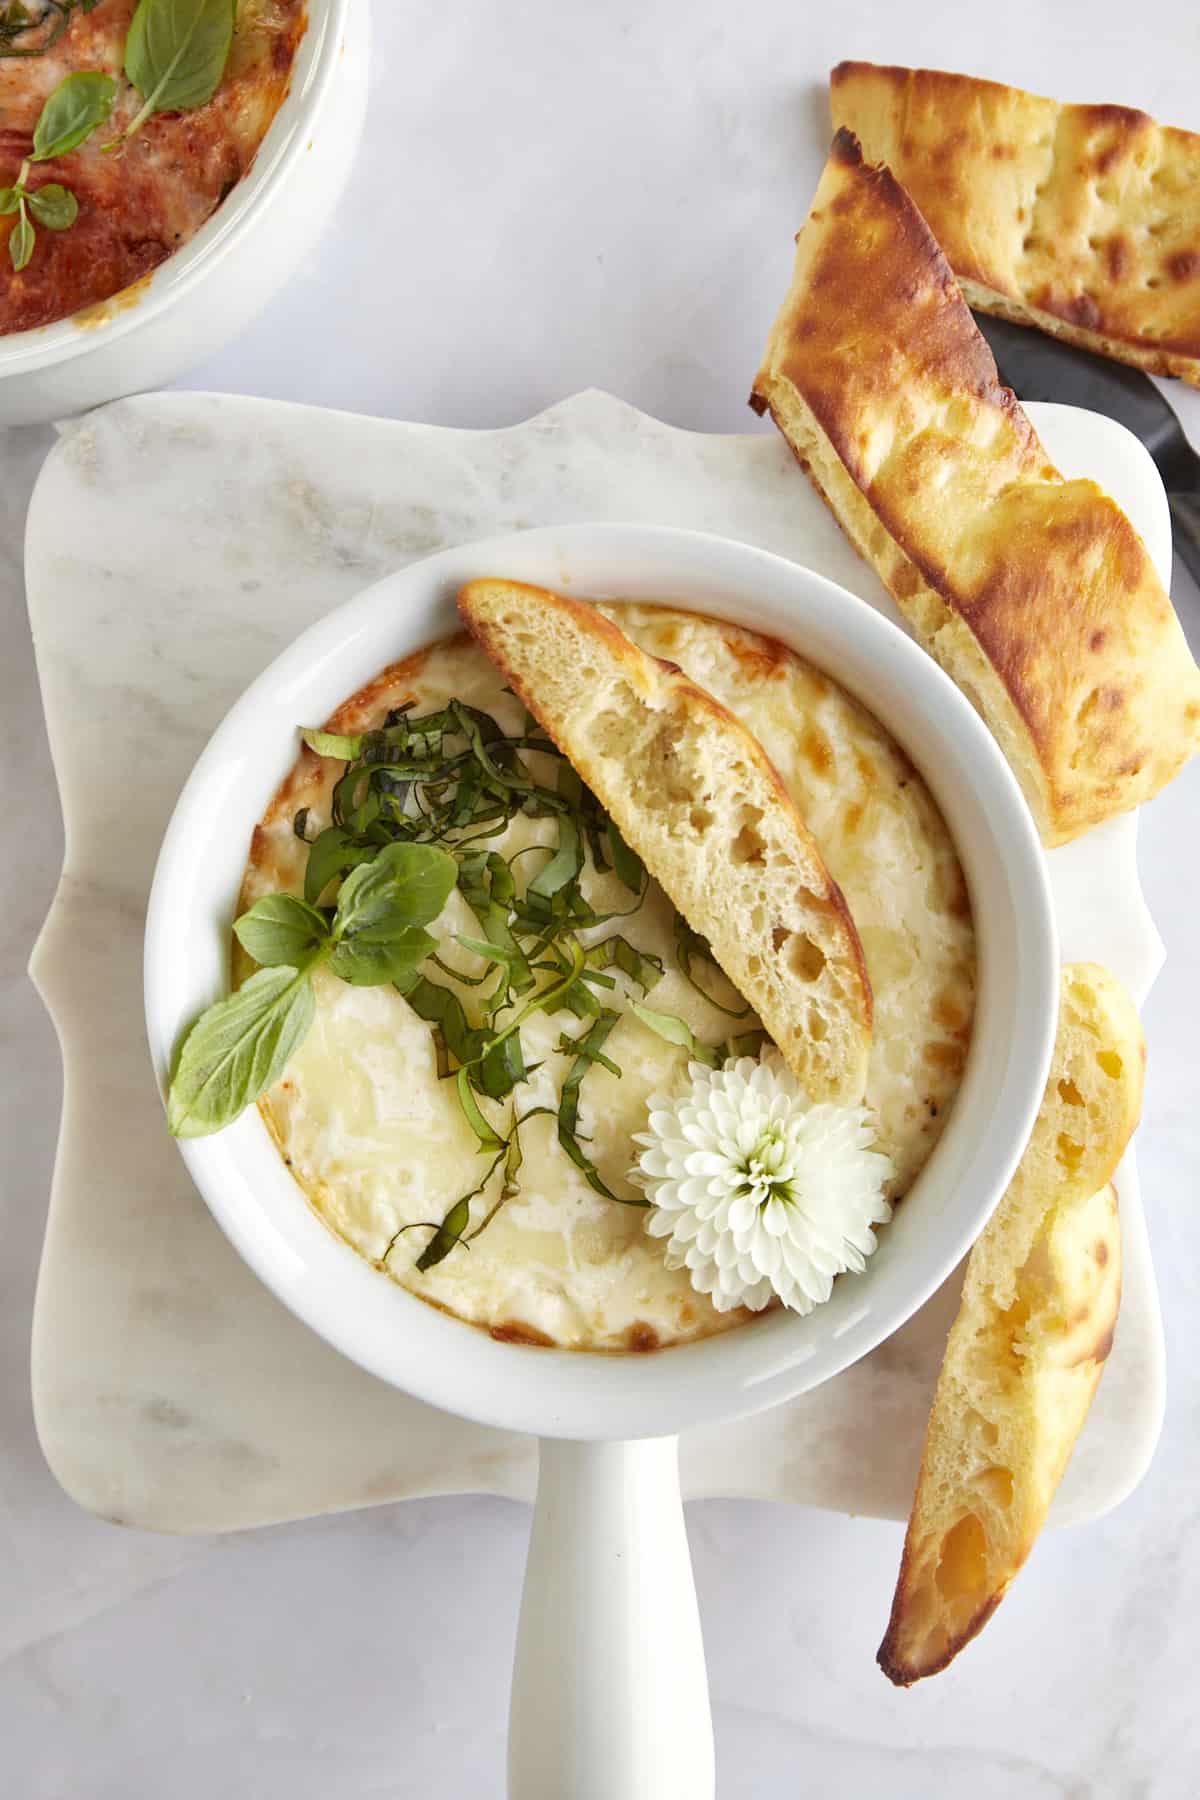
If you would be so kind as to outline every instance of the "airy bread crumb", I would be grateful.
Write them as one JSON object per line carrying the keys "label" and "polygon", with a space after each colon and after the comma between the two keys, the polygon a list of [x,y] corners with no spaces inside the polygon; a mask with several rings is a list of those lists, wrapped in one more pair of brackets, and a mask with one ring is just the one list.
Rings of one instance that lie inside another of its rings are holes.
{"label": "airy bread crumb", "polygon": [[1087,1414],[1112,1342],[1120,1296],[1120,1234],[1116,1195],[1109,1184],[1138,1119],[1143,1085],[1144,1041],[1134,1004],[1117,979],[1099,966],[1080,964],[1064,968],[1056,1046],[1041,1108],[1018,1171],[968,1259],[959,1312],[951,1329],[935,1394],[889,1625],[877,1659],[897,1685],[908,1685],[945,1667],[990,1617],[1033,1547]]}
{"label": "airy bread crumb", "polygon": [[786,1061],[814,1100],[860,1101],[865,1083],[871,1039],[872,1001],[861,945],[841,892],[828,874],[815,843],[760,745],[732,714],[672,665],[647,655],[592,605],[502,579],[469,582],[458,598],[461,613],[483,647],[611,814],[623,835],[689,922],[709,940],[719,966],[758,1013]]}

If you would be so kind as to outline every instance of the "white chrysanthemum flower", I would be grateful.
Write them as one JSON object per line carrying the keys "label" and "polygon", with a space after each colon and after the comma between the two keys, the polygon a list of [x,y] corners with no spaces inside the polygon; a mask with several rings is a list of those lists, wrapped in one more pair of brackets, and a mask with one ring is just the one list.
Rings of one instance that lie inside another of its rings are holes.
{"label": "white chrysanthemum flower", "polygon": [[687,1087],[679,1096],[653,1095],[649,1102],[649,1130],[634,1139],[642,1148],[634,1174],[652,1203],[645,1229],[666,1241],[667,1266],[688,1269],[692,1284],[722,1312],[740,1305],[761,1311],[774,1295],[802,1315],[829,1298],[837,1274],[862,1270],[876,1245],[874,1227],[889,1221],[892,1209],[882,1190],[894,1172],[890,1158],[874,1148],[873,1117],[865,1107],[812,1102],[775,1051],[761,1061],[743,1056],[718,1070],[692,1062]]}

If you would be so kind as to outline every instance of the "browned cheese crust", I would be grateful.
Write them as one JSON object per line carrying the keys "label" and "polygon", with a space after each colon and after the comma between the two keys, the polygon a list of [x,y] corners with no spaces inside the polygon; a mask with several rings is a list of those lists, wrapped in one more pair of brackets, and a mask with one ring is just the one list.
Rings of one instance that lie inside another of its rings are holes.
{"label": "browned cheese crust", "polygon": [[833,125],[856,133],[869,160],[886,163],[920,207],[972,304],[1148,370],[1200,384],[1200,134],[1160,125],[1140,111],[1117,105],[1067,105],[1005,85],[946,72],[843,62],[830,74]]}
{"label": "browned cheese crust", "polygon": [[858,141],[844,128],[838,134],[797,248],[793,282],[769,339],[751,400],[759,412],[768,410],[858,550],[880,575],[922,642],[975,704],[1009,759],[1047,845],[1058,844],[1148,799],[1179,772],[1200,741],[1200,678],[1167,595],[1140,538],[1120,508],[1091,481],[1067,481],[1055,470],[1014,395],[1000,384],[994,360],[925,221],[890,169],[866,165]]}

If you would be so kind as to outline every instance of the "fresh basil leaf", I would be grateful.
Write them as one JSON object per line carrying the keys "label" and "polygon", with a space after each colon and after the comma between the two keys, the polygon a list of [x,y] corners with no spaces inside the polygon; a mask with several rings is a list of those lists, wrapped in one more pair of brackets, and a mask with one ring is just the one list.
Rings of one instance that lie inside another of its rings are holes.
{"label": "fresh basil leaf", "polygon": [[641,1197],[626,1198],[617,1194],[604,1182],[594,1161],[588,1156],[578,1135],[579,1087],[593,1065],[597,1063],[620,1074],[619,1067],[603,1054],[603,1045],[621,1017],[617,1012],[605,1008],[586,1033],[574,1042],[575,1059],[562,1085],[557,1116],[557,1136],[560,1147],[584,1175],[590,1186],[604,1197],[623,1204],[644,1206],[649,1203]]}
{"label": "fresh basil leaf", "polygon": [[479,1142],[481,1150],[492,1149],[504,1146],[504,1141],[483,1113],[472,1091],[467,1068],[461,1067],[458,1072],[456,1082],[460,1106],[467,1121]]}
{"label": "fresh basil leaf", "polygon": [[520,995],[533,986],[534,978],[527,959],[514,938],[509,923],[509,911],[515,896],[515,882],[509,864],[497,853],[478,852],[459,858],[458,889],[479,922],[490,944],[508,958],[507,971],[513,991]]}
{"label": "fresh basil leaf", "polygon": [[498,1150],[486,1173],[475,1188],[455,1202],[416,1263],[417,1270],[424,1272],[438,1264],[460,1242],[465,1242],[472,1201],[484,1191],[498,1168],[503,1164],[504,1174],[501,1190],[497,1200],[484,1219],[470,1237],[477,1236],[516,1189],[516,1176],[523,1158],[518,1136],[518,1127],[515,1123],[509,1141],[498,1139]]}
{"label": "fresh basil leaf", "polygon": [[190,111],[209,103],[224,74],[232,42],[237,0],[139,0],[125,44],[124,72],[143,99],[142,108],[121,136],[130,138],[153,114],[168,111]]}
{"label": "fresh basil leaf", "polygon": [[325,917],[314,907],[289,894],[278,893],[264,896],[235,921],[233,929],[238,940],[251,957],[262,966],[299,965],[314,951],[329,939],[330,931]]}
{"label": "fresh basil leaf", "polygon": [[623,883],[631,892],[640,893],[645,882],[645,868],[640,858],[625,842],[614,820],[610,817],[607,822],[606,833],[614,869]]}
{"label": "fresh basil leaf", "polygon": [[377,845],[361,846],[355,844],[349,833],[337,826],[329,826],[311,842],[305,873],[304,896],[309,904],[316,905],[332,880],[363,863],[372,861],[378,853]]}
{"label": "fresh basil leaf", "polygon": [[565,814],[560,817],[558,831],[558,846],[552,858],[527,887],[525,898],[527,905],[540,905],[548,914],[556,897],[576,882],[583,868],[584,856],[581,834],[578,825],[572,816]]}
{"label": "fresh basil leaf", "polygon": [[61,231],[69,229],[78,216],[79,207],[75,195],[68,187],[52,182],[27,195],[29,209],[38,223],[52,230]]}
{"label": "fresh basil leaf", "polygon": [[640,952],[624,936],[614,935],[589,948],[587,959],[590,971],[616,966],[646,992],[662,977],[664,970],[662,960],[654,954]]}
{"label": "fresh basil leaf", "polygon": [[23,201],[19,201],[20,218],[10,233],[8,245],[10,259],[14,272],[20,272],[27,266],[32,256],[36,240],[36,233],[25,211]]}
{"label": "fresh basil leaf", "polygon": [[605,1009],[585,1034],[577,1040],[563,1040],[558,1048],[565,1052],[574,1051],[574,1061],[561,1090],[557,1121],[560,1137],[565,1131],[574,1137],[577,1128],[579,1089],[584,1077],[593,1063],[600,1062],[611,1069],[617,1067],[603,1053],[603,1045],[618,1022],[620,1015],[611,1009]]}
{"label": "fresh basil leaf", "polygon": [[191,1026],[179,1046],[169,1088],[167,1108],[168,1130],[176,1137],[197,1137],[223,1129],[278,1078],[310,1027],[315,1007],[309,970],[284,965],[259,970],[237,992],[208,1008]]}
{"label": "fresh basil leaf", "polygon": [[[463,1237],[462,1242],[467,1246],[487,1228],[501,1208],[519,1191],[518,1177],[523,1161],[523,1150],[520,1138],[520,1126],[525,1122],[523,1118],[514,1121],[510,1136],[505,1149],[501,1187],[497,1198],[478,1225]],[[494,1163],[488,1178],[496,1167]]]}
{"label": "fresh basil leaf", "polygon": [[[621,1067],[597,1047],[588,1050],[588,1059],[597,1066],[604,1068],[617,1077],[622,1075]],[[576,1039],[564,1032],[556,1045],[556,1051],[560,1054],[571,1056],[577,1052],[586,1038]],[[619,1018],[618,1014],[613,1014],[612,1018]]]}
{"label": "fresh basil leaf", "polygon": [[422,926],[437,918],[457,880],[457,863],[448,852],[430,844],[393,843],[378,853],[372,861],[352,870],[341,886],[334,926],[335,939],[369,935],[372,942],[381,942],[413,926]]}
{"label": "fresh basil leaf", "polygon": [[466,737],[473,753],[494,791],[524,795],[525,810],[535,817],[547,811],[565,815],[570,809],[569,804],[556,793],[542,787],[532,779],[521,760],[515,742],[503,738],[496,723],[488,715],[455,700],[452,705],[459,728]]}
{"label": "fresh basil leaf", "polygon": [[605,853],[608,816],[595,794],[586,787],[572,765],[564,759],[557,774],[557,790],[582,825],[593,862],[598,873],[605,873],[611,865]]}
{"label": "fresh basil leaf", "polygon": [[404,990],[421,965],[436,948],[436,940],[419,927],[411,927],[398,934],[377,942],[361,934],[346,937],[335,949],[328,963],[331,972],[351,985],[374,986],[392,983]]}
{"label": "fresh basil leaf", "polygon": [[44,0],[36,15],[20,0],[0,0],[0,58],[38,57],[58,42],[67,29],[72,13],[78,8],[86,13],[94,9],[100,0]]}
{"label": "fresh basil leaf", "polygon": [[117,82],[113,77],[98,71],[81,71],[66,77],[48,96],[35,126],[31,161],[40,162],[65,155],[83,143],[95,129],[109,118],[117,91]]}
{"label": "fresh basil leaf", "polygon": [[17,213],[24,190],[16,186],[0,189],[0,217]]}
{"label": "fresh basil leaf", "polygon": [[476,955],[511,972],[515,964],[522,959],[519,951],[513,950],[487,940],[481,940],[464,934],[454,933],[454,939],[459,945]]}
{"label": "fresh basil leaf", "polygon": [[[485,940],[456,935],[456,941],[482,958],[486,965],[482,974],[477,976],[447,968],[440,958],[436,959],[445,972],[452,974],[467,986],[479,987],[490,981],[499,969],[501,979],[493,982],[489,992],[482,996],[484,1025],[490,1026],[498,1014],[510,1004],[514,997],[514,974],[517,969],[527,967],[519,951],[510,952]],[[530,970],[526,986],[533,985],[534,975]]]}
{"label": "fresh basil leaf", "polygon": [[573,984],[562,997],[562,1006],[579,1018],[598,1017],[601,1011],[600,1003],[596,997],[581,980]]}
{"label": "fresh basil leaf", "polygon": [[28,29],[33,22],[32,16],[21,0],[7,0],[6,4],[0,4],[0,32],[16,35]]}
{"label": "fresh basil leaf", "polygon": [[501,1039],[487,1050],[471,1073],[476,1087],[490,1098],[499,1099],[506,1097],[518,1084],[526,1079],[527,1072],[519,1032]]}
{"label": "fresh basil leaf", "polygon": [[500,907],[507,909],[514,901],[516,890],[516,883],[510,866],[506,859],[497,853],[492,853],[486,856],[486,866],[491,900]]}
{"label": "fresh basil leaf", "polygon": [[379,819],[382,807],[381,796],[372,784],[372,771],[364,766],[351,764],[335,785],[331,797],[331,812],[334,823],[345,828],[353,835],[362,834]]}
{"label": "fresh basil leaf", "polygon": [[468,987],[479,987],[491,979],[494,973],[494,968],[490,966],[479,975],[471,975],[446,963],[440,955],[434,952],[429,959],[433,967],[453,980]]}
{"label": "fresh basil leaf", "polygon": [[418,1016],[434,1028],[435,1042],[439,1039],[459,1065],[473,1062],[483,1048],[484,1034],[469,1024],[460,998],[451,990],[424,977],[405,990],[405,998]]}
{"label": "fresh basil leaf", "polygon": [[556,970],[558,978],[539,990],[526,1002],[516,1017],[506,1024],[501,1032],[489,1041],[485,1039],[484,1049],[489,1056],[509,1039],[517,1036],[526,1019],[539,1011],[551,1013],[570,999],[572,989],[576,987],[585,965],[585,952],[577,939],[571,939],[569,944],[570,960],[556,950],[556,960],[551,966]]}
{"label": "fresh basil leaf", "polygon": [[637,1002],[630,1001],[630,1009],[638,1019],[665,1041],[687,1050],[691,1059],[716,1067],[719,1060],[719,1052],[699,1042],[685,1021],[676,1016],[653,1010]]}
{"label": "fresh basil leaf", "polygon": [[442,1261],[461,1239],[470,1221],[470,1208],[472,1199],[480,1192],[498,1164],[493,1163],[485,1180],[469,1194],[462,1197],[454,1204],[415,1264],[417,1271],[425,1272]]}
{"label": "fresh basil leaf", "polygon": [[366,734],[350,735],[335,734],[316,729],[303,728],[300,732],[301,740],[320,757],[344,761],[354,761],[362,755]]}

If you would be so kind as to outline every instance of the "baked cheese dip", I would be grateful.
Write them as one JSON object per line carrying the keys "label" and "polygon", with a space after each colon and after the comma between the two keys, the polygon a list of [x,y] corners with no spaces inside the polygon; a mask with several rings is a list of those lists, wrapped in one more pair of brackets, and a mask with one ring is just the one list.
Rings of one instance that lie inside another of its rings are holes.
{"label": "baked cheese dip", "polygon": [[[478,1025],[484,995],[516,966],[499,929],[484,930],[485,892],[465,899],[462,878],[428,928],[436,946],[415,985],[358,985],[323,966],[311,977],[315,1011],[282,1076],[259,1097],[259,1110],[294,1177],[321,1219],[354,1249],[414,1294],[501,1338],[590,1350],[650,1349],[705,1337],[753,1318],[743,1306],[720,1312],[645,1230],[646,1213],[630,1177],[650,1098],[681,1078],[697,1045],[711,1062],[761,1047],[759,1024],[656,884],[630,871],[630,851],[607,836],[590,797],[475,643],[457,635],[390,667],[339,708],[321,735],[314,732],[255,830],[238,911],[281,891],[301,896],[314,843],[338,844],[333,816],[352,823],[371,782],[353,776],[361,735],[391,725],[398,740],[456,704],[468,730],[487,719],[480,752],[500,770],[522,768],[546,792],[573,792],[582,825],[572,898],[587,974],[565,990],[574,1003],[525,1011],[517,988],[493,1027],[519,1018],[519,1079],[499,1082],[502,1101],[461,1089],[453,1046]],[[880,724],[841,688],[778,643],[708,618],[672,609],[614,605],[599,608],[644,650],[677,663],[758,738],[811,831],[857,925],[874,994],[874,1028],[865,1098],[894,1171],[888,1197],[902,1198],[935,1146],[961,1080],[973,1020],[975,948],[968,894],[954,845],[923,781]],[[554,894],[562,853],[561,814],[519,806],[491,821],[475,802],[479,867],[523,893]],[[400,759],[382,784],[400,806],[420,805]],[[503,1141],[506,1117],[519,1120],[519,1158],[488,1154],[486,1132]],[[254,966],[237,951],[237,976]]]}
{"label": "baked cheese dip", "polygon": [[247,171],[288,90],[294,58],[306,25],[305,0],[42,0],[0,0],[0,335],[42,326],[99,303],[136,283],[194,236]]}

